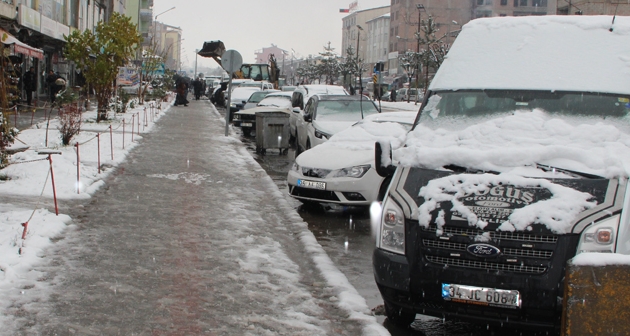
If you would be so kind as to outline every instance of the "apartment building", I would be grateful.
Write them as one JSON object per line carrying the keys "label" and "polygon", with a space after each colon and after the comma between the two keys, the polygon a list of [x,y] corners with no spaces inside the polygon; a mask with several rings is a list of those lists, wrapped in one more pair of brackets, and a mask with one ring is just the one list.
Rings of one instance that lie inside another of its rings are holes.
{"label": "apartment building", "polygon": [[356,11],[346,16],[342,20],[342,47],[341,51],[342,57],[347,57],[347,51],[348,47],[352,47],[355,52],[358,48],[358,56],[362,59],[366,60],[367,54],[366,50],[368,43],[367,26],[367,22],[390,12],[390,6],[383,6],[375,8]]}

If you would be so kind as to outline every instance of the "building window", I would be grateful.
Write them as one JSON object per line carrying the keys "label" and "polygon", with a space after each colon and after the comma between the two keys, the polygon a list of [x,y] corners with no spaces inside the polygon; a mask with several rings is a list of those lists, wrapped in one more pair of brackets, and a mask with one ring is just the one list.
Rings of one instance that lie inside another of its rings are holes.
{"label": "building window", "polygon": [[520,6],[522,7],[526,6],[524,7],[528,6],[528,0],[520,0]]}
{"label": "building window", "polygon": [[507,5],[507,0],[501,0],[500,5],[505,6]]}
{"label": "building window", "polygon": [[519,5],[519,0],[514,0],[514,7],[518,7]]}
{"label": "building window", "polygon": [[483,5],[484,4],[484,0],[477,0],[477,5]]}
{"label": "building window", "polygon": [[532,6],[537,7],[547,7],[547,0],[532,0]]}

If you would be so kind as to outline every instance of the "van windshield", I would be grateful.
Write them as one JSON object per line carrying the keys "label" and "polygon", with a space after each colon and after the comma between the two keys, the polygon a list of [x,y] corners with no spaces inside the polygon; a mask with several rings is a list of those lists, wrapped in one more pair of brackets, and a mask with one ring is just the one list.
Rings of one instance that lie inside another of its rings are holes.
{"label": "van windshield", "polygon": [[463,90],[459,91],[452,91],[432,92],[427,103],[423,108],[419,122],[425,123],[442,119],[461,120],[483,118],[493,118],[500,114],[510,114],[516,111],[527,111],[540,110],[553,115],[585,117],[597,117],[602,119],[613,118],[617,119],[627,117],[630,111],[630,96],[626,95],[590,93],[578,92],[562,92],[519,90]]}

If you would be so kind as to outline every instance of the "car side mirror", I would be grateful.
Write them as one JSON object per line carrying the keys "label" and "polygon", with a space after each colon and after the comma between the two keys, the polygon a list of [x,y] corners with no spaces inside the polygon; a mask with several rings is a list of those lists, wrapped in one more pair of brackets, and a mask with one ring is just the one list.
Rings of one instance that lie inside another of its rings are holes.
{"label": "car side mirror", "polygon": [[292,110],[292,112],[300,114],[298,113],[300,113],[300,109],[296,107],[295,106]]}
{"label": "car side mirror", "polygon": [[305,122],[311,122],[312,120],[311,115],[309,114],[305,114],[303,117]]}
{"label": "car side mirror", "polygon": [[384,141],[379,141],[375,143],[375,169],[378,175],[385,177],[389,177],[393,175],[395,171],[396,167],[393,165],[391,143]]}

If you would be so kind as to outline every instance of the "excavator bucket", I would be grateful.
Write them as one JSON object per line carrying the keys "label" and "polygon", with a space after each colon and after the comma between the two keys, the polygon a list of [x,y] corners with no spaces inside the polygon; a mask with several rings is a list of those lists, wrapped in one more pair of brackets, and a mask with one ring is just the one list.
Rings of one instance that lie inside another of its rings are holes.
{"label": "excavator bucket", "polygon": [[226,50],[223,42],[218,40],[216,41],[208,41],[204,42],[203,47],[198,53],[198,55],[203,57],[212,58],[221,66],[221,57]]}

